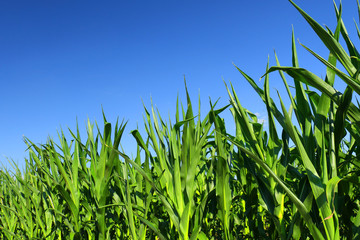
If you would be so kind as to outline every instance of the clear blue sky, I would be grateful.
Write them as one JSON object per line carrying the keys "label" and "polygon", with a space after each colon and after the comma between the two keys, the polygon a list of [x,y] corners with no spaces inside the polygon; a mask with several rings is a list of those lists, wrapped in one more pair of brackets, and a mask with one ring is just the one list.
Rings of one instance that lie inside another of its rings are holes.
{"label": "clear blue sky", "polygon": [[[0,106],[0,162],[6,163],[9,157],[22,166],[26,155],[23,135],[38,143],[45,143],[49,135],[56,138],[58,129],[76,128],[76,117],[84,134],[86,118],[102,123],[101,105],[111,123],[118,117],[129,121],[122,144],[130,149],[132,140],[128,132],[143,124],[143,102],[150,108],[150,97],[165,118],[174,114],[177,93],[184,103],[184,74],[192,99],[196,102],[200,91],[203,109],[208,109],[209,97],[214,101],[220,97],[219,107],[227,104],[228,99],[223,80],[233,82],[244,107],[265,117],[265,109],[254,92],[233,66],[235,64],[257,80],[264,72],[268,54],[273,65],[275,49],[283,65],[291,65],[291,30],[294,25],[296,37],[303,43],[325,57],[328,53],[307,24],[287,0],[267,1],[188,1],[155,1],[104,1],[14,0],[0,2],[0,79],[1,83]],[[297,0],[298,4],[319,22],[334,29],[336,21],[331,0]],[[298,45],[300,65],[308,68],[323,77],[326,69]],[[344,19],[350,32],[354,33],[353,17],[357,19],[356,4],[354,0],[344,2]],[[271,74],[271,88],[282,88],[277,74]]]}

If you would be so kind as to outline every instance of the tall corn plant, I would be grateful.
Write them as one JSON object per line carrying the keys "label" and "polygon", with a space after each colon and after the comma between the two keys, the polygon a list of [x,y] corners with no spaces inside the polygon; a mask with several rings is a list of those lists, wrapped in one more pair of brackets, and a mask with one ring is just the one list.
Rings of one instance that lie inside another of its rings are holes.
{"label": "tall corn plant", "polygon": [[[145,124],[147,135],[146,142],[141,136],[139,132],[135,129],[132,133],[139,145],[145,152],[145,160],[146,166],[150,163],[153,172],[149,172],[149,169],[140,171],[155,190],[159,202],[168,215],[169,225],[165,228],[161,229],[159,222],[149,221],[143,220],[148,226],[159,234],[161,238],[166,239],[207,239],[206,232],[202,232],[204,218],[207,216],[208,208],[206,208],[207,204],[215,195],[215,187],[211,178],[213,174],[213,163],[209,158],[211,131],[212,124],[208,114],[202,121],[200,117],[200,101],[199,104],[199,112],[198,116],[194,116],[190,98],[186,88],[187,103],[187,107],[180,109],[177,103],[176,116],[174,125],[169,119],[169,124],[165,123],[159,114],[156,114],[154,107],[151,108],[152,118],[148,110],[145,107]],[[134,162],[126,156],[124,156],[127,161],[139,169],[142,169],[139,164]],[[180,112],[182,112],[182,119],[180,119]],[[225,109],[220,109],[219,112]]]}
{"label": "tall corn plant", "polygon": [[[265,188],[273,194],[269,201],[259,185],[261,196],[274,220],[280,237],[285,240],[287,231],[297,239],[303,236],[298,221],[297,214],[290,215],[287,228],[281,227],[284,198],[290,199],[315,239],[339,239],[340,235],[349,237],[358,236],[359,227],[358,206],[358,190],[351,190],[351,187],[358,185],[359,181],[357,176],[358,166],[357,154],[359,126],[360,109],[352,103],[352,97],[353,91],[359,94],[359,67],[358,62],[359,54],[349,37],[341,18],[341,5],[335,8],[338,23],[334,33],[322,27],[294,3],[290,1],[306,20],[331,52],[327,61],[311,50],[304,47],[312,54],[322,62],[327,68],[326,76],[324,80],[305,69],[299,67],[295,43],[293,35],[292,60],[292,67],[286,67],[276,66],[266,70],[264,91],[247,75],[238,68],[240,72],[256,91],[267,107],[269,122],[269,131],[270,135],[267,146],[263,148],[263,141],[255,136],[257,132],[245,111],[240,104],[234,90],[229,91],[235,121],[243,134],[228,137],[240,150],[254,161],[260,169],[253,173],[254,177],[258,178],[259,173],[271,177]],[[291,104],[290,109],[286,109],[280,96],[280,111],[269,95],[269,73],[279,71],[281,77],[288,92]],[[282,156],[278,160],[277,152],[273,149],[279,146],[275,126],[273,122],[274,117],[282,127],[284,135],[289,137],[295,146],[289,153],[288,146],[283,143]],[[335,74],[347,84],[345,92],[341,93],[333,88]],[[297,168],[298,186],[293,187],[290,181],[290,172],[285,170],[291,166]],[[295,90],[294,97],[289,88],[284,72],[293,78]],[[349,55],[343,48],[338,41],[340,35],[344,38]],[[336,66],[336,62],[340,62],[346,70],[347,74],[339,70]],[[270,207],[273,203],[280,209],[276,211]],[[321,94],[309,89],[309,86],[315,87]],[[350,142],[345,139],[346,131],[350,136]],[[295,127],[295,121],[300,128]],[[343,206],[351,207],[346,210]],[[275,184],[279,189],[274,188]],[[281,164],[276,163],[280,160]]]}

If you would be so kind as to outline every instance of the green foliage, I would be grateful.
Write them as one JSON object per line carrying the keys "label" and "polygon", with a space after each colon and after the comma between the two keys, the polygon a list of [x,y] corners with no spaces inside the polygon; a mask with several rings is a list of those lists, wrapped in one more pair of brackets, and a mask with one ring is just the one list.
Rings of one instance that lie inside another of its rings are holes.
{"label": "green foliage", "polygon": [[[239,72],[254,89],[266,107],[268,129],[264,131],[264,124],[259,122],[256,115],[243,107],[233,86],[226,86],[231,104],[218,109],[210,102],[211,109],[203,119],[199,110],[196,116],[186,88],[187,104],[185,108],[177,103],[174,123],[164,121],[154,108],[146,109],[144,121],[146,132],[142,135],[137,129],[131,132],[137,143],[136,157],[132,159],[119,146],[126,124],[117,122],[114,129],[104,116],[103,132],[88,121],[86,140],[81,139],[78,127],[69,142],[60,131],[58,143],[50,139],[43,145],[36,145],[26,138],[29,155],[23,172],[14,164],[14,171],[0,170],[0,239],[201,239],[360,239],[359,185],[360,163],[360,108],[353,103],[353,96],[360,93],[359,64],[359,54],[348,34],[342,19],[341,5],[335,9],[338,24],[334,32],[321,26],[294,3],[290,1],[309,24],[331,53],[326,60],[307,47],[302,46],[326,66],[326,75],[324,79],[299,66],[294,34],[292,38],[292,66],[281,66],[276,56],[277,65],[266,69],[263,88],[259,87],[252,78],[238,68]],[[270,76],[274,71],[279,73],[290,99],[290,105],[287,109],[279,95],[280,106],[276,105],[269,92]],[[235,134],[230,134],[221,115],[226,109],[231,111],[236,128]],[[333,87],[336,76],[347,84],[343,94]],[[294,91],[290,90],[285,74],[290,76]],[[339,42],[340,36],[345,40],[346,51]],[[346,73],[336,67],[337,61],[342,65]]]}

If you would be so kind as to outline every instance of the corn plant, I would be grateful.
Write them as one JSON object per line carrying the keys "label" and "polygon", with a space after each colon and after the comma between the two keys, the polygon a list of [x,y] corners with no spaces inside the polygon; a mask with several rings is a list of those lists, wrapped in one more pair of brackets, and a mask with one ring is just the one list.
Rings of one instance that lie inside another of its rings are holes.
{"label": "corn plant", "polygon": [[[182,108],[183,119],[180,121],[180,116],[179,103],[177,106],[175,124],[171,124],[171,120],[169,120],[169,125],[164,122],[160,115],[156,116],[154,108],[152,106],[152,120],[150,114],[145,107],[145,124],[148,138],[147,136],[146,144],[137,129],[132,132],[139,145],[145,152],[145,161],[146,165],[150,162],[153,169],[152,177],[147,177],[148,181],[153,185],[161,204],[167,213],[170,221],[168,226],[164,229],[160,229],[159,223],[146,223],[157,232],[164,232],[160,235],[165,239],[171,239],[175,238],[186,239],[206,239],[206,235],[202,230],[202,224],[207,212],[206,206],[215,192],[215,187],[211,178],[213,174],[213,161],[208,157],[211,145],[209,145],[209,138],[211,138],[211,124],[208,114],[201,122],[200,117],[200,109],[197,123],[194,116],[190,98],[186,90],[187,96],[187,106],[186,111]],[[128,162],[140,168],[139,164],[135,163],[125,156]]]}
{"label": "corn plant", "polygon": [[[354,184],[359,185],[357,176],[358,166],[355,152],[359,123],[359,108],[352,103],[352,95],[354,90],[358,94],[358,63],[359,55],[348,35],[341,18],[341,6],[335,9],[338,24],[333,34],[330,30],[323,28],[294,3],[290,1],[308,22],[331,52],[327,61],[308,48],[303,46],[327,67],[327,72],[325,81],[305,69],[299,67],[295,43],[293,34],[292,62],[294,66],[288,67],[276,66],[266,70],[264,90],[258,87],[256,83],[239,68],[240,72],[256,91],[266,105],[268,111],[269,127],[269,137],[266,147],[262,148],[265,142],[257,137],[259,131],[254,126],[254,121],[249,120],[249,115],[241,106],[234,90],[229,91],[230,101],[233,107],[234,119],[242,135],[228,136],[229,140],[235,144],[241,151],[253,160],[260,169],[252,173],[257,180],[259,175],[271,177],[268,184],[264,184],[267,190],[272,192],[270,199],[265,190],[261,190],[262,184],[258,183],[261,196],[274,220],[280,238],[287,239],[286,232],[290,233],[298,239],[302,236],[299,226],[297,214],[290,212],[289,223],[287,229],[282,226],[284,207],[284,200],[290,199],[313,237],[317,239],[339,239],[340,235],[349,237],[357,236],[359,230],[357,219],[358,199],[357,190],[349,190]],[[280,96],[281,112],[269,95],[269,73],[279,71],[281,77],[287,90],[291,102],[290,111],[286,109]],[[278,152],[274,151],[281,143],[277,136],[274,121],[274,116],[282,128],[284,137],[282,141],[283,154],[277,158]],[[335,76],[341,78],[348,86],[343,94],[333,88]],[[290,91],[284,72],[290,75],[294,79],[295,97]],[[344,38],[350,55],[342,48],[339,42],[340,35]],[[342,72],[335,66],[338,60],[346,70],[348,74]],[[295,180],[299,183],[293,190],[290,183],[286,184],[288,179]],[[288,140],[289,137],[296,147],[289,152]],[[309,85],[320,90],[321,95],[309,89]],[[288,170],[289,167],[296,168],[295,175]],[[345,139],[346,131],[350,136],[350,142]],[[352,208],[344,212],[344,205]],[[294,122],[298,123],[299,129],[295,126]],[[347,148],[341,147],[346,144]]]}

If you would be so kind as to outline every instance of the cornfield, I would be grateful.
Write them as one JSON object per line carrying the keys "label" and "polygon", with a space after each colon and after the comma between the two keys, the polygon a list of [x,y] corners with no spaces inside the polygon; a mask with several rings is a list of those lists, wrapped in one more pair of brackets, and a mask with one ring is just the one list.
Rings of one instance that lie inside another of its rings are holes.
{"label": "cornfield", "polygon": [[[294,32],[292,38],[292,66],[281,66],[276,56],[277,66],[266,66],[262,88],[240,68],[235,67],[258,95],[267,109],[267,130],[257,116],[241,105],[236,91],[231,83],[225,84],[229,99],[229,105],[219,107],[210,101],[210,111],[202,118],[199,110],[195,112],[187,90],[185,107],[177,101],[175,120],[164,120],[154,107],[144,109],[145,134],[136,129],[130,132],[138,144],[135,157],[130,158],[119,145],[126,126],[125,122],[116,122],[115,127],[106,120],[105,113],[103,130],[88,121],[86,137],[80,135],[79,127],[74,131],[70,130],[71,140],[66,139],[65,134],[60,131],[58,142],[49,139],[46,144],[38,145],[25,138],[29,154],[23,171],[16,166],[12,171],[0,169],[0,239],[182,239],[186,240],[227,239],[360,239],[360,112],[359,103],[354,103],[355,94],[360,94],[360,55],[348,34],[342,19],[342,6],[334,4],[337,22],[335,31],[323,27],[290,0],[330,52],[326,59],[303,45],[306,50],[325,65],[326,73],[324,79],[299,66]],[[270,78],[273,72],[280,73],[291,104],[287,108],[279,94],[276,98],[281,104],[276,105],[269,91]],[[236,127],[234,135],[229,133],[222,112],[230,110]],[[333,87],[335,78],[348,86],[343,93]],[[342,67],[343,71],[337,67],[338,61]],[[360,3],[356,3],[360,13]],[[339,39],[347,46],[342,46]]]}

